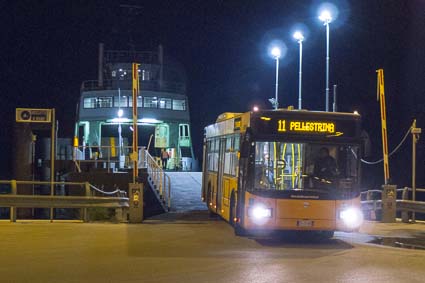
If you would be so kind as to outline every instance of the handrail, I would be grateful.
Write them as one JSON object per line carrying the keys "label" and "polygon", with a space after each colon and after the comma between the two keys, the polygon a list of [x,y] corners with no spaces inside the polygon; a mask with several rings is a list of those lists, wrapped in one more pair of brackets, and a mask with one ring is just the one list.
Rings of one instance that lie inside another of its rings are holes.
{"label": "handrail", "polygon": [[156,187],[160,197],[164,202],[169,211],[171,207],[171,181],[169,175],[165,174],[162,168],[148,152],[146,149],[144,153],[147,170],[148,175]]}

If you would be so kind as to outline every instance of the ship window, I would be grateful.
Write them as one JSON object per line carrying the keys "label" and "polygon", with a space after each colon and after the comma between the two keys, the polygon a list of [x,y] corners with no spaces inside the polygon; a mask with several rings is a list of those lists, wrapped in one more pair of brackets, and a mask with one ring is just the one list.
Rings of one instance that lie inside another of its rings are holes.
{"label": "ship window", "polygon": [[84,98],[84,104],[83,102],[84,108],[96,108],[96,104],[97,98],[93,97],[89,97],[91,98]]}
{"label": "ship window", "polygon": [[184,111],[186,110],[186,101],[184,100],[179,100],[175,99],[173,100],[173,104],[172,106],[173,110],[177,110]]}
{"label": "ship window", "polygon": [[157,108],[158,102],[158,101],[157,97],[144,97],[144,107],[147,108]]}
{"label": "ship window", "polygon": [[[142,107],[143,103],[143,99],[142,96],[138,96],[137,101],[137,106],[138,108]],[[133,102],[132,97],[129,97],[129,101],[128,99],[129,103],[128,102],[129,106],[129,107],[133,107]]]}
{"label": "ship window", "polygon": [[159,108],[164,109],[171,109],[172,107],[172,100],[168,98],[160,98],[159,101]]}
{"label": "ship window", "polygon": [[128,107],[128,97],[126,96],[123,96],[119,97],[114,97],[114,107]]}
{"label": "ship window", "polygon": [[141,80],[143,81],[150,80],[150,71],[144,70],[142,70],[141,73]]}
{"label": "ship window", "polygon": [[98,97],[97,102],[97,107],[100,108],[108,108],[112,107],[112,97]]}

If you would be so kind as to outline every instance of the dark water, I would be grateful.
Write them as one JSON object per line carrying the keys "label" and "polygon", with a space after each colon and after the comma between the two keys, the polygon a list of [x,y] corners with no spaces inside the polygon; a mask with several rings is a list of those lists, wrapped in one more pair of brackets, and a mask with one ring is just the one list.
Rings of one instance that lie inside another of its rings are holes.
{"label": "dark water", "polygon": [[369,242],[375,244],[376,244],[393,247],[409,249],[414,249],[425,250],[425,233],[420,234],[414,236],[416,237],[409,238],[389,237],[379,237]]}

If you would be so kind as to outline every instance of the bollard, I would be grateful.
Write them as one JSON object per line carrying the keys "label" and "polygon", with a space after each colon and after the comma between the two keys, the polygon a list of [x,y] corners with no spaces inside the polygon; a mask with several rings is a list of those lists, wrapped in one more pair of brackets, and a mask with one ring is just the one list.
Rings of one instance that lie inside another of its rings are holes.
{"label": "bollard", "polygon": [[[405,210],[403,210],[402,212],[401,210],[401,214],[402,222],[405,223],[409,223],[409,211]],[[402,195],[402,200],[408,200],[408,189],[406,186],[403,190]]]}
{"label": "bollard", "polygon": [[[10,221],[12,222],[16,222],[17,210],[17,208],[13,206],[11,206],[10,209]],[[11,194],[13,195],[17,195],[17,181],[15,180],[11,180]]]}
{"label": "bollard", "polygon": [[385,223],[392,223],[396,222],[396,196],[397,198],[396,191],[396,185],[387,185],[389,184],[381,186],[383,190],[382,193],[382,222]]}
{"label": "bollard", "polygon": [[129,196],[130,200],[129,205],[129,223],[141,223],[143,219],[143,184],[141,183],[130,183],[129,186]]}

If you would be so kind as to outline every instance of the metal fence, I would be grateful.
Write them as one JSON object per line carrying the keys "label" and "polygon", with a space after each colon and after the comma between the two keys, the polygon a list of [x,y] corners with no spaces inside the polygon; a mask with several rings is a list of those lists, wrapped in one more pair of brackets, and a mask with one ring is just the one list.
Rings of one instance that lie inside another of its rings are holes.
{"label": "metal fence", "polygon": [[[410,219],[414,220],[416,218],[411,214],[420,213],[425,213],[425,201],[412,201],[410,195],[412,188],[406,187],[397,189],[396,209],[401,212],[401,217],[403,222],[408,223]],[[372,212],[375,216],[377,212],[382,210],[382,190],[375,190],[377,189],[361,192],[361,202],[363,211],[366,215],[370,215]],[[425,189],[416,188],[416,193],[425,193]]]}
{"label": "metal fence", "polygon": [[[117,218],[121,221],[125,211],[129,206],[129,201],[125,191],[117,190],[110,192],[103,191],[86,182],[62,182],[32,181],[0,180],[0,184],[6,185],[10,185],[10,192],[6,194],[0,194],[0,207],[10,207],[10,221],[15,222],[17,218],[16,208],[50,208],[50,221],[53,221],[54,214],[52,209],[59,208],[78,208],[82,209],[84,222],[88,220],[88,214],[87,209],[92,207],[115,208],[120,211],[116,211]],[[50,193],[47,195],[34,194],[34,188],[32,194],[18,194],[18,186],[28,187],[41,186],[50,187]],[[95,196],[99,194],[103,196]],[[61,192],[58,195],[57,191]]]}

